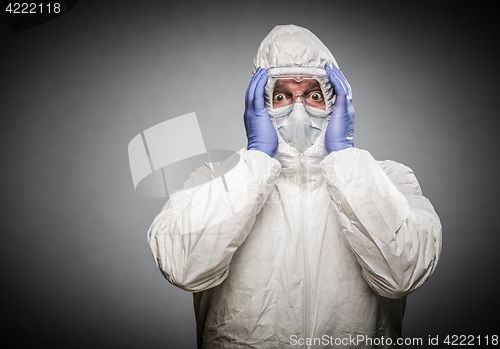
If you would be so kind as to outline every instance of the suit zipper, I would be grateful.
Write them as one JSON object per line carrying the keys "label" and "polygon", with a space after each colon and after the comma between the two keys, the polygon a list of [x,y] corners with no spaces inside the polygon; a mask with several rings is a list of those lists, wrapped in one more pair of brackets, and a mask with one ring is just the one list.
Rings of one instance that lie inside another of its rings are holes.
{"label": "suit zipper", "polygon": [[308,249],[306,229],[304,216],[305,214],[305,187],[307,183],[306,178],[306,170],[304,162],[304,155],[299,153],[300,163],[300,174],[301,198],[300,226],[302,231],[303,243],[304,272],[304,284],[303,307],[303,327],[304,349],[309,347],[306,343],[307,339],[309,336],[309,304],[308,300],[309,296],[309,266]]}

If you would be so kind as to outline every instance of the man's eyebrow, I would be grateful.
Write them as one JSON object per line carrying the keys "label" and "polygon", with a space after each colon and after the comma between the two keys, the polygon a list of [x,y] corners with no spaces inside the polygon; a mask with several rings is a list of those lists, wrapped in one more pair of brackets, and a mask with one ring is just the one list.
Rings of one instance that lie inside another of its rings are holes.
{"label": "man's eyebrow", "polygon": [[306,87],[304,90],[305,95],[306,94],[313,91],[321,91],[321,87],[319,83],[315,80],[313,81],[315,82],[310,82]]}
{"label": "man's eyebrow", "polygon": [[284,81],[281,79],[279,79],[274,85],[275,89],[277,87],[284,87],[282,86],[286,85]]}

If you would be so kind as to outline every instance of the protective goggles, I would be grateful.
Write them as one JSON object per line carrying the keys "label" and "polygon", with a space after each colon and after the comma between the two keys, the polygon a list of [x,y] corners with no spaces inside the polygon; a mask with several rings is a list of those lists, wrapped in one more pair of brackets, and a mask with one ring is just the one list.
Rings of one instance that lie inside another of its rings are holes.
{"label": "protective goggles", "polygon": [[295,103],[302,103],[305,109],[310,116],[322,118],[326,117],[332,113],[334,100],[333,89],[329,81],[329,78],[324,69],[308,67],[280,67],[280,68],[268,68],[268,81],[265,92],[266,102],[266,106],[271,116],[277,118],[286,116],[293,110]]}

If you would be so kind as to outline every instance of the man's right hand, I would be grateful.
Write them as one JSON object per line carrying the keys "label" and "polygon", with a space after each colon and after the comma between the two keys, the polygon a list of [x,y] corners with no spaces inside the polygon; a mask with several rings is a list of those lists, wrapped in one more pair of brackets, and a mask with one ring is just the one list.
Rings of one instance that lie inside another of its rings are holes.
{"label": "man's right hand", "polygon": [[278,140],[277,133],[274,127],[269,114],[265,106],[264,99],[264,91],[267,80],[267,70],[259,67],[253,76],[246,93],[245,104],[244,120],[248,141],[247,150],[259,150],[273,158],[278,146]]}

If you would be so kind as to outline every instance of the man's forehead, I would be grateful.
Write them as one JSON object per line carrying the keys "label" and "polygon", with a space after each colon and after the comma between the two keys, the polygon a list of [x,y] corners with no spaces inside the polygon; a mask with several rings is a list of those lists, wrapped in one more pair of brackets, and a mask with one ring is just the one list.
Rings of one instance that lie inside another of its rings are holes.
{"label": "man's forehead", "polygon": [[320,88],[320,84],[319,83],[316,79],[310,78],[305,78],[300,81],[296,81],[295,79],[291,78],[290,79],[286,78],[287,79],[278,79],[275,84],[274,89],[276,90],[277,88],[287,90],[293,90],[297,89],[306,90],[310,90],[316,88]]}

